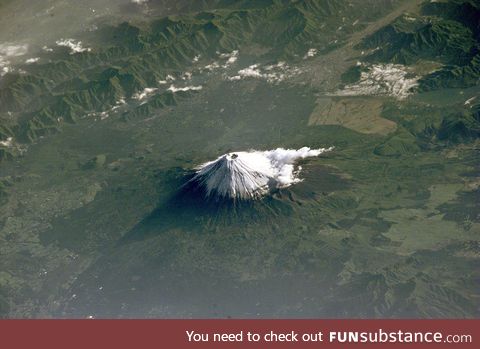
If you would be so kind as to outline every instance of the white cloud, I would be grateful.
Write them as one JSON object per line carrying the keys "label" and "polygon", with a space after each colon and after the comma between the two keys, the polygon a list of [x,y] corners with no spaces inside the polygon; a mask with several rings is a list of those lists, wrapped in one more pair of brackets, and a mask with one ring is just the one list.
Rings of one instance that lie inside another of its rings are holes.
{"label": "white cloud", "polygon": [[412,89],[418,85],[418,76],[407,77],[409,72],[405,66],[398,64],[377,64],[375,65],[367,66],[365,71],[361,72],[360,80],[356,83],[345,86],[342,90],[336,92],[335,95],[345,96],[368,95],[377,95],[392,96],[398,99],[404,99],[413,93]]}
{"label": "white cloud", "polygon": [[0,146],[1,146],[9,148],[13,147],[13,139],[12,137],[8,137],[6,140],[0,141]]}
{"label": "white cloud", "polygon": [[218,53],[219,61],[215,61],[205,66],[204,69],[212,71],[215,70],[222,68],[225,69],[229,67],[233,64],[238,60],[239,52],[238,50],[235,50],[229,53]]}
{"label": "white cloud", "polygon": [[143,100],[148,97],[155,93],[158,89],[156,88],[145,88],[145,89],[136,93],[131,97],[134,99],[139,100]]}
{"label": "white cloud", "polygon": [[69,48],[71,52],[69,53],[71,54],[83,52],[90,52],[92,48],[86,48],[82,46],[82,42],[81,41],[77,41],[73,39],[61,39],[56,41],[57,46],[61,46]]}
{"label": "white cloud", "polygon": [[175,77],[169,74],[165,77],[165,79],[163,80],[159,80],[158,83],[161,84],[167,84],[169,82],[177,80],[175,78]]}
{"label": "white cloud", "polygon": [[472,97],[468,99],[464,102],[464,105],[470,105],[477,97],[478,96],[473,96],[475,97]]}
{"label": "white cloud", "polygon": [[310,48],[305,55],[304,58],[305,59],[312,57],[314,57],[317,53],[318,52],[317,49],[313,48]]}
{"label": "white cloud", "polygon": [[6,74],[15,70],[11,67],[12,62],[10,61],[16,57],[25,55],[28,51],[28,44],[23,44],[5,43],[0,45],[0,77]]}
{"label": "white cloud", "polygon": [[237,61],[238,59],[239,51],[237,50],[235,50],[229,53],[224,53],[220,54],[220,58],[226,59],[226,61],[224,65],[225,68],[231,65]]}
{"label": "white cloud", "polygon": [[105,110],[101,112],[92,112],[87,114],[86,116],[89,117],[100,117],[100,121],[108,118],[113,113],[115,113],[120,109],[126,105],[126,102],[124,98],[122,98],[117,101],[116,102],[114,106],[107,110]]}
{"label": "white cloud", "polygon": [[257,79],[261,79],[265,80],[270,83],[277,83],[285,80],[286,78],[291,77],[300,73],[300,70],[297,68],[293,68],[284,62],[281,61],[276,64],[264,66],[262,66],[259,64],[254,64],[242,69],[237,72],[237,75],[229,76],[226,78],[231,81],[236,81],[244,79],[252,78]]}
{"label": "white cloud", "polygon": [[4,44],[0,44],[0,56],[9,57],[14,57],[21,56],[26,54],[28,50],[28,45],[26,44],[16,44],[6,43]]}
{"label": "white cloud", "polygon": [[169,85],[171,86],[167,89],[173,93],[178,92],[193,91],[197,91],[202,90],[203,87],[201,85],[197,86],[176,87],[174,85]]}
{"label": "white cloud", "polygon": [[40,58],[38,57],[33,57],[35,58],[30,58],[25,61],[26,64],[30,64],[33,63],[38,62]]}

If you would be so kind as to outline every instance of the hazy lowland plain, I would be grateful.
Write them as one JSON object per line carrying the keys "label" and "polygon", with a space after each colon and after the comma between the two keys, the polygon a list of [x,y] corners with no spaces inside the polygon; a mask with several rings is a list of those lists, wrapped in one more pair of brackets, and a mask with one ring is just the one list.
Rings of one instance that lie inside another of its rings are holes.
{"label": "hazy lowland plain", "polygon": [[[385,317],[458,318],[479,316],[480,224],[479,198],[480,72],[480,1],[313,0],[91,1],[4,1],[0,1],[0,317]],[[304,147],[336,147],[333,151],[301,161],[303,181],[254,202],[233,204],[205,200],[200,195],[180,189],[195,166],[230,151]]]}

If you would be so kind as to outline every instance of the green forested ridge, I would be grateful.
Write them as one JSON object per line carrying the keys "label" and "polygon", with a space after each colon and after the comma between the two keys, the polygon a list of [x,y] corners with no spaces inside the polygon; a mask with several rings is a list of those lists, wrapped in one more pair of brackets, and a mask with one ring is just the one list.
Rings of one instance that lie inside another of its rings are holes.
{"label": "green forested ridge", "polygon": [[433,61],[443,64],[441,68],[429,74],[421,79],[419,89],[423,91],[441,88],[454,87],[467,87],[479,84],[480,74],[480,3],[476,1],[457,1],[423,3],[420,14],[404,14],[390,24],[371,35],[361,43],[360,47],[375,50],[367,58],[373,62],[390,62],[411,65],[423,60]]}
{"label": "green forested ridge", "polygon": [[472,107],[473,111],[454,114],[450,114],[443,119],[437,133],[438,140],[448,140],[454,142],[471,141],[480,138],[480,104],[477,105]]}
{"label": "green forested ridge", "polygon": [[[367,37],[358,45],[358,49],[369,50],[365,60],[372,63],[396,63],[414,67],[425,62],[434,62],[441,67],[420,77],[416,93],[447,88],[466,88],[480,85],[480,3],[476,1],[460,1],[426,2],[422,4],[419,13],[404,13],[392,22]],[[471,141],[477,139],[479,135],[478,101],[474,99],[471,107],[466,105],[459,108],[437,110],[428,105],[423,114],[417,105],[415,114],[429,115],[410,119],[399,117],[396,121],[402,126],[384,142],[375,148],[375,153],[379,155],[396,156],[406,153],[414,153],[422,149],[427,149],[435,144],[445,145]],[[364,66],[353,66],[342,75],[342,82],[348,84],[359,80],[361,72],[366,70]]]}

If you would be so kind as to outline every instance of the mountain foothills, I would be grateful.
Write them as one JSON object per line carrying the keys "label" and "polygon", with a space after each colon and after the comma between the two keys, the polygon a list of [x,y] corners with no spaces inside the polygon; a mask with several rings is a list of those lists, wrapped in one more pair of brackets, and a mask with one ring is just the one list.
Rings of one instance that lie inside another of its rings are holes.
{"label": "mountain foothills", "polygon": [[431,2],[424,4],[419,14],[406,14],[397,18],[394,22],[367,38],[359,47],[364,48],[378,48],[366,58],[373,62],[386,62],[413,65],[422,60],[426,60],[442,64],[441,68],[423,77],[420,81],[419,91],[425,91],[448,87],[468,87],[477,85],[480,77],[480,49],[479,45],[480,31],[480,10],[478,2],[450,1],[452,2]]}
{"label": "mountain foothills", "polygon": [[[344,44],[353,31],[360,29],[362,25],[353,26],[359,15],[364,22],[381,14],[372,1],[356,7],[348,1],[311,1],[207,2],[203,7],[220,9],[201,12],[186,16],[173,16],[157,20],[139,27],[125,22],[116,27],[102,28],[98,34],[104,44],[95,49],[72,54],[67,47],[45,53],[41,63],[25,66],[20,71],[6,74],[2,79],[0,87],[0,137],[4,142],[11,137],[18,143],[30,143],[38,138],[60,130],[62,123],[73,123],[89,114],[105,112],[144,89],[157,84],[171,74],[178,74],[192,65],[192,58],[198,56],[205,60],[220,52],[230,52],[246,45],[258,44],[265,48],[265,54],[271,59],[288,59],[294,61],[311,46],[319,47],[319,52],[326,52]],[[477,2],[452,1],[426,3],[417,15],[404,14],[362,41],[358,48],[374,50],[365,59],[369,62],[384,62],[414,65],[422,61],[440,64],[440,68],[422,77],[417,90],[424,91],[448,87],[468,87],[477,85],[480,78],[479,7]],[[146,117],[157,109],[177,104],[179,99],[187,98],[193,91],[165,92],[138,106],[129,106],[120,119]],[[0,150],[0,159],[12,158],[18,151],[11,147],[5,147]],[[342,33],[339,39],[332,40],[341,25]],[[467,127],[476,127],[473,114]],[[362,67],[352,68],[349,77]],[[392,4],[387,4],[382,10],[388,10]],[[194,7],[203,8],[199,3]]]}
{"label": "mountain foothills", "polygon": [[[143,20],[125,18],[114,24],[100,20],[94,29],[80,32],[75,39],[61,38],[47,46],[26,48],[19,43],[0,44],[0,298],[0,317],[334,317],[479,317],[480,229],[478,151],[480,131],[480,2],[471,0],[430,1],[410,0],[212,0],[192,1],[154,0],[129,4],[146,13]],[[300,160],[302,180],[288,188],[277,188],[260,200],[222,207],[180,190],[197,165],[234,151],[279,149],[334,148],[321,156]],[[156,7],[168,10],[169,16],[152,16]],[[0,0],[0,11],[7,11],[12,2]]]}
{"label": "mountain foothills", "polygon": [[[242,2],[220,1],[218,5],[222,9],[211,12],[201,12],[186,16],[174,16],[153,21],[140,28],[128,23],[123,23],[116,27],[104,28],[97,33],[105,44],[94,50],[70,54],[68,48],[57,49],[41,58],[47,62],[24,67],[24,72],[7,74],[2,80],[0,92],[0,112],[2,116],[1,138],[12,137],[22,143],[35,141],[38,137],[58,131],[63,122],[72,123],[89,113],[106,111],[123,98],[129,99],[137,92],[156,84],[168,76],[191,66],[193,57],[201,55],[203,60],[214,57],[216,52],[230,52],[246,44],[258,44],[266,47],[266,52],[274,57],[292,57],[295,52],[302,52],[310,45],[322,46],[322,50],[327,50],[338,44],[329,44],[330,39],[334,36],[337,26],[354,21],[354,16],[374,17],[378,11],[372,11],[373,1],[366,5],[362,13],[350,10],[348,1],[302,1],[298,2],[278,1]],[[142,106],[134,107],[124,114],[126,118],[145,116],[159,108],[176,104],[178,98],[187,97],[189,93],[174,94],[168,90]],[[3,149],[2,158],[12,157],[12,151]],[[345,24],[345,35],[354,29],[352,25]],[[332,16],[337,13],[344,13],[345,17]]]}

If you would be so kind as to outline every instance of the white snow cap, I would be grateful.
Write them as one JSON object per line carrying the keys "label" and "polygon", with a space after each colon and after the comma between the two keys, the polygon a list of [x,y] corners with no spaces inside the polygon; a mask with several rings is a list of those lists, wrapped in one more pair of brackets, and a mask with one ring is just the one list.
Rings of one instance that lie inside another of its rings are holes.
{"label": "white snow cap", "polygon": [[333,147],[328,148],[312,149],[308,147],[304,147],[297,150],[280,148],[274,150],[264,151],[232,152],[221,156],[215,160],[200,165],[191,181],[197,184],[205,190],[207,197],[216,196],[216,197],[246,200],[251,199],[257,199],[267,194],[271,189],[287,187],[302,180],[297,176],[301,168],[295,169],[294,165],[297,160],[322,154],[333,149]]}

